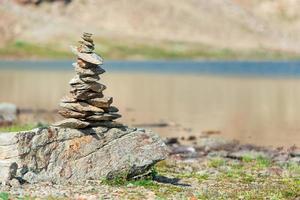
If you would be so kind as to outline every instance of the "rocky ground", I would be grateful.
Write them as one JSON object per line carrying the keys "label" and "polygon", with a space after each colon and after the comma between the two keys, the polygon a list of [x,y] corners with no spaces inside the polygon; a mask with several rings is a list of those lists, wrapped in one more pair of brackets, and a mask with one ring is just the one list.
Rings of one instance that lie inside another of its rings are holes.
{"label": "rocky ground", "polygon": [[159,163],[154,167],[152,175],[143,179],[135,180],[123,180],[122,178],[109,181],[105,180],[90,181],[80,185],[72,185],[72,183],[64,185],[56,185],[51,183],[29,184],[20,185],[15,182],[11,182],[11,186],[2,186],[0,189],[0,199],[15,199],[20,197],[26,199],[300,199],[300,149],[296,147],[292,147],[287,149],[281,148],[274,149],[241,144],[236,141],[230,141],[209,136],[194,137],[192,136],[188,138],[168,138],[165,141],[169,148],[170,155],[166,160]]}

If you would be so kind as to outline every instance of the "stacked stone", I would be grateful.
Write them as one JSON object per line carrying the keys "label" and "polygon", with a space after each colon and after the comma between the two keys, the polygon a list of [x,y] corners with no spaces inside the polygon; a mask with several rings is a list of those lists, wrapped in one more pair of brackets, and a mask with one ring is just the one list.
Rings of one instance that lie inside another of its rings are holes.
{"label": "stacked stone", "polygon": [[77,74],[69,83],[72,88],[69,95],[65,97],[61,100],[59,114],[68,119],[66,119],[55,124],[57,126],[69,128],[82,128],[100,126],[113,126],[118,124],[113,121],[122,116],[116,113],[119,111],[116,107],[111,106],[114,98],[104,96],[103,92],[106,88],[106,86],[98,82],[100,79],[99,75],[103,74],[106,71],[100,66],[104,63],[101,57],[94,53],[94,44],[92,38],[91,39],[92,34],[84,33],[78,47],[71,47],[73,53],[77,55],[77,62],[72,64],[74,67]]}

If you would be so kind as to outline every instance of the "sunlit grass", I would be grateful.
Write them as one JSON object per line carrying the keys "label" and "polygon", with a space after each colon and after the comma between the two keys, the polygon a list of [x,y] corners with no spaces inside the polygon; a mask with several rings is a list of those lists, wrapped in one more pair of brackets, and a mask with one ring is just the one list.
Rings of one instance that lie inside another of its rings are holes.
{"label": "sunlit grass", "polygon": [[0,133],[3,132],[15,132],[26,131],[31,130],[35,128],[42,127],[42,125],[38,124],[39,125],[35,124],[36,125],[32,124],[16,124],[14,125],[7,126],[1,127],[0,128]]}

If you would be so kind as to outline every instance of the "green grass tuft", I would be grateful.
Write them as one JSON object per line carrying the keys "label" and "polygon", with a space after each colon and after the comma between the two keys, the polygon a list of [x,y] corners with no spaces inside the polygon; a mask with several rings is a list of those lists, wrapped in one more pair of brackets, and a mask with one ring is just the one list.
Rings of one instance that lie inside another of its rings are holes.
{"label": "green grass tuft", "polygon": [[37,124],[39,125],[27,124],[23,124],[21,125],[17,124],[15,125],[0,127],[0,133],[3,132],[15,132],[26,131],[31,130],[35,128],[43,127],[45,125]]}
{"label": "green grass tuft", "polygon": [[210,161],[208,164],[209,167],[217,168],[226,164],[226,161],[224,159],[220,158],[215,158],[211,160]]}
{"label": "green grass tuft", "polygon": [[9,200],[9,194],[5,192],[0,192],[0,200]]}

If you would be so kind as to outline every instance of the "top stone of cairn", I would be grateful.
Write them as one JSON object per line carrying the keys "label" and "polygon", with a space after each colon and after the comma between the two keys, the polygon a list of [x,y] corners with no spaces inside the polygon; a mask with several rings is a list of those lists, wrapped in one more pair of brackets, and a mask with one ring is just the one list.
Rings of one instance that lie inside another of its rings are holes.
{"label": "top stone of cairn", "polygon": [[71,49],[73,53],[83,60],[89,63],[97,65],[103,64],[103,59],[92,51],[94,51],[94,45],[92,37],[92,34],[88,33],[84,33],[82,36],[83,41],[79,41],[79,46],[77,47],[71,46]]}
{"label": "top stone of cairn", "polygon": [[103,59],[94,52],[94,45],[91,33],[83,33],[82,38],[77,47],[71,46],[72,51],[77,57],[77,62],[73,64],[76,74],[76,75],[69,83],[71,87],[70,94],[62,99],[60,105],[59,114],[67,119],[56,123],[53,125],[68,128],[77,128],[77,129],[89,127],[102,126],[108,126],[110,127],[119,126],[121,125],[113,121],[122,116],[116,113],[119,111],[116,107],[112,106],[113,98],[104,96],[103,92],[107,87],[97,81],[100,80],[100,75],[106,71],[100,67],[103,63]]}

